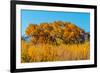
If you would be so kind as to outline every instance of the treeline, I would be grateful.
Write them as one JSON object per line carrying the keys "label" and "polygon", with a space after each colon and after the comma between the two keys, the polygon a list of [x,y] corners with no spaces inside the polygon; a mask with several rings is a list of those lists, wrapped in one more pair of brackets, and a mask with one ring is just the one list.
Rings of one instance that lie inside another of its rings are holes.
{"label": "treeline", "polygon": [[62,43],[66,44],[71,43],[69,44],[78,43],[83,43],[88,40],[89,40],[90,36],[90,34],[85,32],[85,31],[74,24],[70,23],[71,22],[56,21],[52,23],[47,23],[33,24],[29,24],[29,25],[26,30],[25,33],[25,35],[28,37],[23,36],[22,39],[24,40],[29,39],[28,41],[33,44],[37,44],[41,43],[40,44],[42,43],[47,44],[45,43],[53,44],[57,44],[55,45],[59,44],[63,44]]}

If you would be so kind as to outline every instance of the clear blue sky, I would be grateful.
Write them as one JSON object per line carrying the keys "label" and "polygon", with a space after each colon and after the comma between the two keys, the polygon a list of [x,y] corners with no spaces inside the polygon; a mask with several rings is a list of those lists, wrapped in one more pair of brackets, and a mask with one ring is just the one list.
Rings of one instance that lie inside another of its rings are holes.
{"label": "clear blue sky", "polygon": [[45,22],[49,22],[47,23],[51,22],[58,21],[60,20],[61,21],[70,22],[75,24],[86,31],[86,32],[90,32],[90,13],[86,13],[80,12],[82,13],[78,12],[63,12],[49,11],[41,11],[37,10],[39,11],[35,10],[21,10],[21,20],[22,26],[21,24],[22,28],[21,27],[22,31],[22,35],[26,34],[25,33],[25,30],[28,26],[30,23],[37,24],[38,24]]}

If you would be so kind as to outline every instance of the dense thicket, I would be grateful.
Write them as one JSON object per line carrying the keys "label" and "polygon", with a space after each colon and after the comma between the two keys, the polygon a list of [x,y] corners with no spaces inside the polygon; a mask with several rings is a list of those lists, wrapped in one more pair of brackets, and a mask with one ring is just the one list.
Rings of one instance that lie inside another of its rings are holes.
{"label": "dense thicket", "polygon": [[[23,39],[28,41],[33,44],[37,44],[41,43],[39,44],[43,43],[46,44],[44,43],[54,44],[58,45],[63,43],[66,44],[71,43],[69,44],[76,43],[84,43],[87,39],[88,41],[90,36],[89,33],[87,33],[82,29],[77,26],[76,25],[69,22],[56,21],[52,23],[47,23],[33,24],[29,24],[29,25],[26,30],[25,32],[27,37],[22,37]],[[28,38],[29,40],[26,39]]]}

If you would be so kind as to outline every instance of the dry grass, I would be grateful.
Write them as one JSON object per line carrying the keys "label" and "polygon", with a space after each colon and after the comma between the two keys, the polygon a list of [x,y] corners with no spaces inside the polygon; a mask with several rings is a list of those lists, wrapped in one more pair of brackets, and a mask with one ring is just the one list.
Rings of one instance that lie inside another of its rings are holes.
{"label": "dry grass", "polygon": [[64,44],[58,45],[59,46],[55,45],[45,44],[31,45],[30,44],[25,42],[26,41],[22,41],[21,57],[21,61],[22,63],[29,62],[40,62],[55,61],[61,61],[76,60],[84,60],[89,59],[90,55],[90,43],[88,42],[86,42],[82,44],[66,44],[68,45]]}

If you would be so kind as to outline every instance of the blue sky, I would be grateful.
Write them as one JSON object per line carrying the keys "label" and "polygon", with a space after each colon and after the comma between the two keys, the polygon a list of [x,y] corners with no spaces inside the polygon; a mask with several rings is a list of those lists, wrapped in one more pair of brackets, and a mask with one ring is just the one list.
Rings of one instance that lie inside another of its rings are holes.
{"label": "blue sky", "polygon": [[50,11],[46,11],[32,10],[21,10],[21,20],[22,26],[21,24],[22,28],[22,35],[26,34],[25,33],[25,29],[27,28],[30,23],[37,24],[39,24],[45,22],[51,23],[49,22],[59,21],[70,22],[75,24],[86,31],[86,32],[90,32],[90,13],[86,13],[80,12],[82,13],[78,12],[62,12]]}

